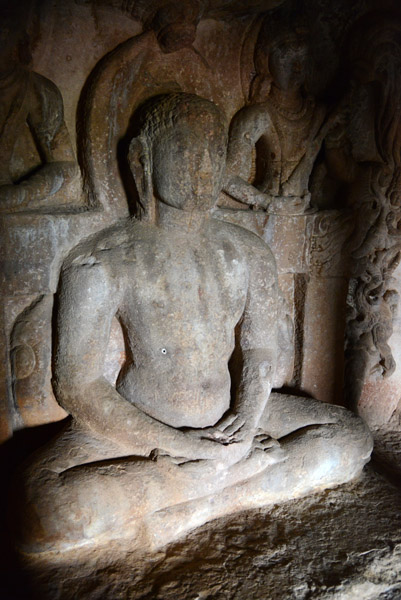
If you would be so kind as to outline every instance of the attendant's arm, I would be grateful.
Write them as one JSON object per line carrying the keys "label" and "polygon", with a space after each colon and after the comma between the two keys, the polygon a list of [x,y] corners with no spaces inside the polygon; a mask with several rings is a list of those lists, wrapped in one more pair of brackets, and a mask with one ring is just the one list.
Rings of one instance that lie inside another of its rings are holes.
{"label": "attendant's arm", "polygon": [[245,204],[260,206],[267,209],[269,202],[268,197],[247,181],[252,171],[252,162],[255,145],[262,135],[266,134],[270,127],[270,119],[265,109],[259,105],[246,107],[238,112],[234,117],[231,124],[227,156],[227,166],[225,180],[223,186],[224,191],[237,200]]}
{"label": "attendant's arm", "polygon": [[223,446],[210,440],[195,440],[184,433],[160,422],[147,415],[124,399],[103,376],[103,365],[109,338],[111,323],[121,301],[123,291],[120,287],[118,276],[113,276],[110,265],[107,269],[91,255],[86,264],[73,265],[65,269],[61,277],[58,307],[53,384],[57,399],[63,408],[70,413],[77,422],[121,446],[133,454],[148,454],[155,449],[160,449],[169,454],[190,459],[219,458]]}
{"label": "attendant's arm", "polygon": [[265,194],[239,176],[233,175],[230,173],[227,177],[224,184],[224,191],[233,198],[243,203],[251,206],[260,207],[267,209],[270,203],[270,198]]}

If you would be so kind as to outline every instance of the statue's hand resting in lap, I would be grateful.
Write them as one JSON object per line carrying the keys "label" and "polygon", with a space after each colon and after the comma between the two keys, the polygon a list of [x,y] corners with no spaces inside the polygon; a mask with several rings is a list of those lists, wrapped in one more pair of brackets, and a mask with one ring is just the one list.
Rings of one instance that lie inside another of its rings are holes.
{"label": "statue's hand resting in lap", "polygon": [[256,428],[246,423],[246,418],[243,416],[230,410],[217,422],[215,426],[202,429],[194,429],[188,428],[184,430],[198,439],[210,439],[224,444],[228,444],[252,440],[256,432]]}
{"label": "statue's hand resting in lap", "polygon": [[185,428],[185,433],[197,440],[211,440],[221,445],[221,456],[215,460],[221,460],[227,467],[245,458],[249,458],[254,452],[262,451],[269,454],[269,463],[271,464],[285,460],[285,453],[279,442],[260,429],[253,427],[246,423],[245,418],[230,410],[215,426],[202,429]]}

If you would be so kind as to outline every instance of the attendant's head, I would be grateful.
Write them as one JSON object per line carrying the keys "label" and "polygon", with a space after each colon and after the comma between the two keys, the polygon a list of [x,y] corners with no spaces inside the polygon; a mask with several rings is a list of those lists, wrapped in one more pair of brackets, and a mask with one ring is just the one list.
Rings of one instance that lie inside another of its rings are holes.
{"label": "attendant's head", "polygon": [[269,95],[272,84],[283,91],[298,91],[306,84],[308,62],[310,53],[307,31],[300,27],[294,27],[291,31],[285,30],[273,33],[272,28],[263,25],[259,34],[254,53],[255,76],[251,88],[251,100],[262,101]]}

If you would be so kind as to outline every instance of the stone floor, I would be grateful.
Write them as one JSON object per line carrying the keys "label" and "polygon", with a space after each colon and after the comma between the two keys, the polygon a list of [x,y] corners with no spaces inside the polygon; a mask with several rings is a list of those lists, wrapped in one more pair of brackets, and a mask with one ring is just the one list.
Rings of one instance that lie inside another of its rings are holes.
{"label": "stone floor", "polygon": [[171,544],[154,554],[139,555],[130,551],[128,542],[112,543],[105,548],[73,554],[58,554],[50,565],[43,561],[26,561],[20,576],[25,590],[14,597],[60,600],[100,599],[159,600],[352,600],[401,600],[401,491],[369,466],[359,481],[323,493],[268,509],[250,511],[212,522],[194,531],[183,540]]}

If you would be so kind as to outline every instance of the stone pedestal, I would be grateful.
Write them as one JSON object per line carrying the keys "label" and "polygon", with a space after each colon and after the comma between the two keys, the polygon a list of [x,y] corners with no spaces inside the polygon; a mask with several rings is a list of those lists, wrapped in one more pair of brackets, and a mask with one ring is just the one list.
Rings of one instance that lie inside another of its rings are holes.
{"label": "stone pedestal", "polygon": [[10,571],[15,591],[15,581],[20,582],[22,595],[35,592],[44,600],[64,600],[90,598],[129,598],[133,600],[186,600],[190,598],[221,600],[231,599],[280,600],[284,598],[327,600],[345,600],[389,598],[396,599],[401,595],[400,572],[401,540],[400,493],[382,477],[368,470],[359,481],[303,499],[292,501],[272,508],[243,512],[240,517],[226,517],[205,525],[181,540],[152,552],[143,553],[133,552],[129,540],[109,544],[102,549],[44,556],[40,559],[23,560],[24,579]]}

